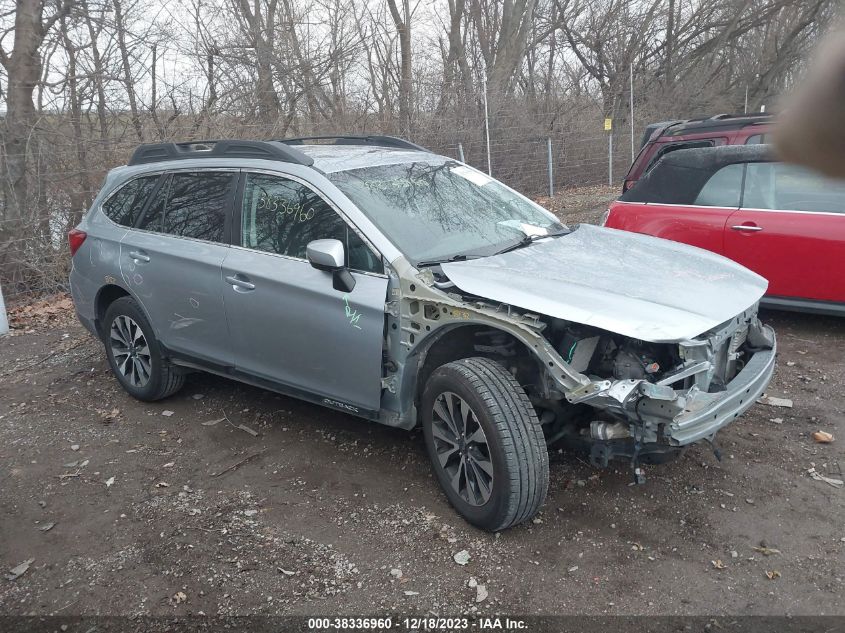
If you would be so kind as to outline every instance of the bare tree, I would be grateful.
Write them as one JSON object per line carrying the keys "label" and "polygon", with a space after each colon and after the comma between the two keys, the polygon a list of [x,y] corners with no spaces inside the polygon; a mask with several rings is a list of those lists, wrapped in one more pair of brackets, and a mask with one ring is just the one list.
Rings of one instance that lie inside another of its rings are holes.
{"label": "bare tree", "polygon": [[469,10],[474,28],[478,46],[483,57],[489,89],[495,100],[512,93],[514,85],[515,75],[523,63],[535,13],[536,0],[469,0]]}
{"label": "bare tree", "polygon": [[241,33],[254,54],[252,58],[256,75],[256,81],[254,86],[258,117],[261,122],[271,126],[276,123],[280,112],[280,101],[274,85],[273,72],[273,60],[276,30],[275,29],[278,7],[278,0],[255,0],[251,7],[248,0],[231,0]]}
{"label": "bare tree", "polygon": [[411,15],[410,0],[402,0],[402,11],[400,11],[395,0],[387,0],[391,16],[399,38],[400,50],[399,113],[402,129],[407,133],[411,128],[411,106],[413,98],[412,93],[412,59],[411,36]]}
{"label": "bare tree", "polygon": [[[48,5],[42,0],[17,0],[14,16],[14,44],[11,52],[0,46],[0,62],[5,70],[7,78],[6,101],[6,114],[3,126],[3,139],[2,175],[4,200],[0,237],[4,234],[14,236],[19,233],[18,226],[24,218],[25,210],[29,201],[28,157],[37,116],[33,100],[33,92],[41,77],[41,46],[52,27],[69,13],[73,5],[72,0],[65,0]],[[5,249],[10,260],[7,265],[14,266],[19,244],[11,243]],[[18,274],[12,270],[10,276],[14,279]]]}

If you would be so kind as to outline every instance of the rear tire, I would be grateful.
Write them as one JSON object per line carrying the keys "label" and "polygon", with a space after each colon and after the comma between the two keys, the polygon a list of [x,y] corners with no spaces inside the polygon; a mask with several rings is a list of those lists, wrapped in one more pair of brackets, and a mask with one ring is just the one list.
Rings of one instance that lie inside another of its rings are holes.
{"label": "rear tire", "polygon": [[487,358],[475,357],[449,363],[436,369],[428,380],[421,402],[423,431],[434,473],[453,507],[471,524],[488,531],[503,530],[532,518],[544,502],[549,486],[548,454],[541,425],[525,392],[512,375],[500,364]]}
{"label": "rear tire", "polygon": [[110,304],[103,319],[103,334],[104,344],[111,369],[121,386],[132,396],[143,401],[156,401],[167,397],[177,392],[184,385],[185,376],[164,359],[152,328],[136,301],[130,297],[121,297]]}

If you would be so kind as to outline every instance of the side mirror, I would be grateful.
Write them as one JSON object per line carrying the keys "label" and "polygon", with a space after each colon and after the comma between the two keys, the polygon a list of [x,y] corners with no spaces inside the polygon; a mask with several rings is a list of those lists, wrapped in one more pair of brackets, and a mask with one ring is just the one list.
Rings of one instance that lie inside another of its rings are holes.
{"label": "side mirror", "polygon": [[310,264],[316,269],[332,273],[334,289],[345,292],[351,292],[355,286],[355,279],[346,267],[345,262],[345,251],[343,243],[336,239],[322,239],[312,241],[306,245],[306,256]]}
{"label": "side mirror", "polygon": [[309,242],[306,248],[306,257],[313,267],[325,271],[334,271],[345,267],[345,251],[343,243],[339,240],[333,239],[320,239]]}

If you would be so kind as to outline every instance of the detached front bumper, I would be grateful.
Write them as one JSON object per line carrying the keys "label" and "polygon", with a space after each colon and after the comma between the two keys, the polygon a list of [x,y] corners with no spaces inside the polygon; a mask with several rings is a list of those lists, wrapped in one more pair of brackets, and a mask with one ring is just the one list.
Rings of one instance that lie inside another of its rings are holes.
{"label": "detached front bumper", "polygon": [[766,389],[773,375],[777,346],[774,333],[769,326],[763,326],[771,335],[773,342],[772,348],[757,351],[728,385],[725,391],[714,393],[697,392],[686,396],[684,410],[675,416],[664,428],[664,433],[670,444],[684,446],[703,439],[708,439],[751,407]]}

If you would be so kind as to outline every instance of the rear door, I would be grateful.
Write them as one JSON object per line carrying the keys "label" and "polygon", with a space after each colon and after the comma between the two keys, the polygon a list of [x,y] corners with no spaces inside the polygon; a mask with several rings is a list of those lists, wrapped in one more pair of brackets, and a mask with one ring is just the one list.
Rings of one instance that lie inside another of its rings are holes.
{"label": "rear door", "polygon": [[164,178],[135,227],[126,234],[121,243],[121,274],[124,281],[146,311],[158,338],[167,348],[181,356],[220,366],[231,366],[232,358],[222,298],[221,266],[229,247],[227,243],[232,208],[238,175],[238,170],[198,170],[194,171],[177,171]]}
{"label": "rear door", "polygon": [[611,205],[606,226],[655,236],[699,247],[718,253],[723,253],[724,226],[728,218],[738,209],[742,180],[743,164],[732,164],[721,168],[710,177],[691,204],[671,204],[648,202],[616,202]]}
{"label": "rear door", "polygon": [[780,163],[748,163],[746,173],[741,208],[731,215],[725,229],[725,255],[769,279],[768,294],[774,296],[844,302],[845,298],[845,276],[841,274],[845,258],[845,182],[826,178],[806,169]]}
{"label": "rear door", "polygon": [[[270,173],[248,172],[243,175],[242,191],[238,196],[242,210],[233,237],[234,245],[223,264],[224,300],[237,371],[284,386],[293,394],[365,416],[373,416],[380,408],[386,294],[388,281],[380,257],[324,197],[299,179]],[[312,267],[305,257],[305,248],[312,239],[340,239],[346,248],[348,266],[356,284],[349,294],[333,288],[332,274]]]}

